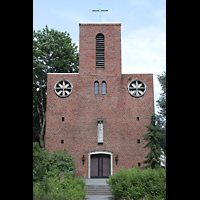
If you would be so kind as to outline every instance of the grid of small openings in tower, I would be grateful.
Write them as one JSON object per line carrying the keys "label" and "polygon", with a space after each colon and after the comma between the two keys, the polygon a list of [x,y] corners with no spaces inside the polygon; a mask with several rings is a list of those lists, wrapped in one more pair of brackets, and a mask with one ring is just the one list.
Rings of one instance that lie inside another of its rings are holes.
{"label": "grid of small openings in tower", "polygon": [[96,40],[96,69],[104,69],[104,35],[100,33],[98,35],[97,33]]}

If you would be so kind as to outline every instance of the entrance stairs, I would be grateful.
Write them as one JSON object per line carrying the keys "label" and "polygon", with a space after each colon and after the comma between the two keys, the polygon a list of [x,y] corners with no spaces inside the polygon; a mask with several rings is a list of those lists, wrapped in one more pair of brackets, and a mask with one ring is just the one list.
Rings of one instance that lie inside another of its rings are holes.
{"label": "entrance stairs", "polygon": [[107,185],[88,185],[87,194],[88,195],[112,195],[110,189],[111,188]]}
{"label": "entrance stairs", "polygon": [[88,188],[87,191],[87,195],[112,195],[110,190],[110,186],[106,183],[107,182],[105,181],[109,179],[86,179],[86,184]]}

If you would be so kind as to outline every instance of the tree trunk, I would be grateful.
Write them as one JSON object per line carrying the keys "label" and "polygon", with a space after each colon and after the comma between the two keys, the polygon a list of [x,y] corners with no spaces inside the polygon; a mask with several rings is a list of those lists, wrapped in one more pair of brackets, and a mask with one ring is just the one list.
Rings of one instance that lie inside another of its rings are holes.
{"label": "tree trunk", "polygon": [[40,130],[39,137],[39,143],[41,148],[44,148],[45,146],[45,140],[44,142],[45,138],[44,136],[45,134],[45,127],[46,117],[46,113],[43,108],[42,106],[42,113],[40,110],[38,105],[37,107],[39,119]]}
{"label": "tree trunk", "polygon": [[41,148],[44,148],[44,138],[42,133],[40,133],[39,138],[39,143]]}
{"label": "tree trunk", "polygon": [[46,118],[45,120],[46,116],[46,112],[43,112],[43,119],[41,124],[40,122],[40,129],[41,127],[39,139],[40,141],[40,145],[43,149],[45,146],[45,136],[44,138],[45,132],[45,124]]}

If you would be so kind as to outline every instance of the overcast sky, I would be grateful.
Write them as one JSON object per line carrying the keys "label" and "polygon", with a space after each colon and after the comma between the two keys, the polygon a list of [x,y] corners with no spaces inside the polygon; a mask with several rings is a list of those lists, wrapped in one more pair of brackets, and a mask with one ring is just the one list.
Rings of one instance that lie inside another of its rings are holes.
{"label": "overcast sky", "polygon": [[101,2],[101,9],[108,9],[108,12],[102,12],[101,22],[121,22],[122,62],[122,74],[141,73],[153,73],[154,77],[154,93],[155,111],[158,111],[156,100],[158,100],[161,92],[161,88],[157,79],[157,75],[161,75],[166,69],[166,0],[72,0],[33,0],[33,30],[42,30],[47,25],[49,29],[53,28],[53,29],[64,32],[67,31],[75,44],[79,45],[79,22],[99,22],[99,12],[92,12],[92,9],[98,9]]}

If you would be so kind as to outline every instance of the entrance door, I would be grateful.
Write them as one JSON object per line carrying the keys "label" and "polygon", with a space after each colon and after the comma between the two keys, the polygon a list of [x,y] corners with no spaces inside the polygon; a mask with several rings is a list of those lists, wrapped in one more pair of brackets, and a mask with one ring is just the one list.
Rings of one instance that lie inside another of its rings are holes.
{"label": "entrance door", "polygon": [[104,154],[94,154],[96,155],[91,155],[91,178],[108,178],[108,177],[110,174],[110,155]]}

